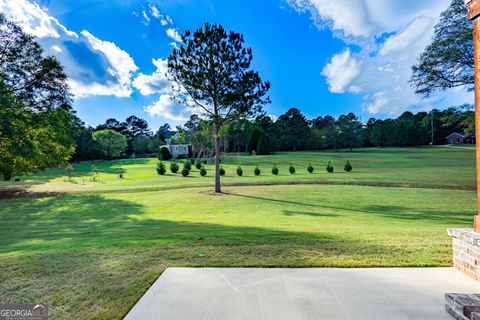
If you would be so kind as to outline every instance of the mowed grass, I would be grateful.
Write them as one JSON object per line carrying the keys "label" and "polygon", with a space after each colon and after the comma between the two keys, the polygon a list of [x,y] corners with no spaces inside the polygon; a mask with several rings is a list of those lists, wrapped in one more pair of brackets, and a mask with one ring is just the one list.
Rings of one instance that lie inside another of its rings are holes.
{"label": "mowed grass", "polygon": [[[474,172],[475,166],[474,150],[449,148],[391,148],[385,149],[365,148],[352,151],[334,152],[329,151],[319,152],[283,152],[267,156],[252,156],[245,154],[229,154],[223,158],[222,166],[226,169],[226,176],[222,179],[223,185],[288,184],[358,184],[362,185],[441,188],[475,189],[476,181]],[[161,190],[201,186],[207,187],[213,185],[214,167],[211,163],[206,165],[207,177],[201,177],[198,170],[193,166],[189,177],[183,179],[180,174],[184,160],[179,160],[180,170],[176,175],[171,173],[167,162],[167,173],[164,177],[157,174],[155,168],[158,160],[153,158],[137,159],[75,164],[73,178],[68,182],[63,168],[53,168],[37,174],[21,178],[20,182],[8,182],[0,181],[0,190],[15,188],[24,188],[34,191],[43,191],[90,192],[135,189],[139,191],[152,190]],[[353,174],[347,174],[342,170],[347,159],[353,164]],[[325,169],[330,160],[336,171],[332,174],[328,174]],[[97,181],[92,183],[91,178],[92,166],[97,170]],[[238,165],[242,166],[244,173],[242,177],[236,177],[236,169]],[[280,171],[278,176],[271,175],[272,165],[277,165]],[[287,172],[290,165],[296,166],[296,174],[292,176]],[[254,176],[253,171],[258,164],[262,172],[260,176]],[[316,170],[310,175],[306,169],[310,162]],[[124,180],[118,177],[119,168],[125,169]]]}
{"label": "mowed grass", "polygon": [[[202,179],[196,170],[189,179],[177,175],[157,176],[154,159],[123,160],[121,165],[126,171],[125,179],[120,179],[113,173],[119,162],[104,162],[95,165],[101,170],[100,182],[80,181],[88,178],[89,164],[76,165],[77,175],[72,183],[64,180],[62,169],[53,169],[25,179],[20,183],[3,183],[3,189],[22,186],[31,191],[60,191],[65,193],[54,196],[33,196],[0,200],[0,302],[47,303],[53,319],[118,319],[123,317],[167,266],[308,267],[451,266],[451,244],[445,228],[470,226],[476,207],[474,152],[462,149],[420,148],[416,149],[364,149],[352,152],[317,152],[285,153],[264,157],[230,155],[224,164],[229,174],[225,179],[225,195],[211,195],[212,173]],[[351,174],[340,172],[346,159],[351,160],[354,170]],[[327,160],[332,160],[338,172],[330,175],[324,169]],[[243,164],[246,177],[235,177],[234,173],[237,163]],[[269,169],[275,163],[279,165],[282,175],[273,177]],[[265,169],[260,177],[253,176],[253,169],[256,164]],[[310,161],[316,168],[316,173],[310,176],[305,169]],[[290,163],[296,166],[297,174],[290,176],[287,170]]]}

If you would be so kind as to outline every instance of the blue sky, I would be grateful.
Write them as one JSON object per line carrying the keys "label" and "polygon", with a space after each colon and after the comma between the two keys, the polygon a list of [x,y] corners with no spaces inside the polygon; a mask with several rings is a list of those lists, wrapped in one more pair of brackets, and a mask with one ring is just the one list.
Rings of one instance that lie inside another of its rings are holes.
{"label": "blue sky", "polygon": [[298,107],[310,118],[320,115],[330,114],[334,116],[353,111],[365,121],[371,117],[381,118],[397,115],[406,110],[418,111],[472,102],[472,95],[461,90],[437,94],[425,101],[415,95],[407,83],[411,65],[429,42],[440,12],[448,8],[449,0],[425,0],[421,2],[409,0],[290,0],[240,1],[208,0],[119,1],[85,0],[80,1],[58,0],[29,1],[25,0],[0,0],[0,10],[30,33],[35,35],[48,53],[56,55],[65,66],[75,98],[74,106],[81,118],[89,124],[96,125],[111,117],[121,120],[133,114],[147,120],[154,129],[163,123],[182,124],[189,114],[189,108],[178,104],[169,99],[171,85],[164,75],[165,59],[176,45],[181,45],[176,35],[201,26],[206,22],[217,23],[244,34],[247,46],[253,47],[253,68],[258,70],[263,79],[271,82],[271,104],[265,107],[267,113],[278,116],[291,107]]}

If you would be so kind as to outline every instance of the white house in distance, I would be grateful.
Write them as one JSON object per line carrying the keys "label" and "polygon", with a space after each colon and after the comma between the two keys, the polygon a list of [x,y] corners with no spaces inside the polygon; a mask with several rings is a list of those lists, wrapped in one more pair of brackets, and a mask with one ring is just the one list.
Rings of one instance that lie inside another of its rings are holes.
{"label": "white house in distance", "polygon": [[177,158],[180,156],[188,157],[189,153],[189,144],[177,144],[173,142],[172,143],[172,139],[166,139],[166,145],[164,145],[160,146],[160,149],[164,147],[168,149],[170,153],[173,157]]}

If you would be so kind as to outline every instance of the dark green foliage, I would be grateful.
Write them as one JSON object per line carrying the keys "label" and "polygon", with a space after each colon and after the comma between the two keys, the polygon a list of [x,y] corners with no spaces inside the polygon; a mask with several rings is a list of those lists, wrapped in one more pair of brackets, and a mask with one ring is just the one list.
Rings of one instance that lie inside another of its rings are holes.
{"label": "dark green foliage", "polygon": [[353,168],[350,163],[351,162],[347,161],[346,162],[344,166],[344,171],[349,172],[351,172]]}
{"label": "dark green foliage", "polygon": [[328,173],[333,173],[334,169],[333,165],[332,167],[330,160],[327,165],[326,169]]}
{"label": "dark green foliage", "polygon": [[179,167],[178,163],[174,162],[170,163],[170,171],[175,174],[176,173],[178,172],[179,168]]}
{"label": "dark green foliage", "polygon": [[195,165],[195,159],[194,158],[190,158],[189,160],[191,164],[191,165]]}
{"label": "dark green foliage", "polygon": [[201,166],[200,171],[199,171],[201,176],[205,176],[207,173],[207,169],[206,171],[205,167]]}
{"label": "dark green foliage", "polygon": [[242,170],[241,166],[238,166],[236,170],[236,172],[238,176],[242,176],[243,174],[243,168]]}
{"label": "dark green foliage", "polygon": [[[253,57],[251,48],[245,48],[243,36],[232,31],[228,32],[220,25],[206,23],[203,27],[198,29],[194,32],[186,31],[182,36],[182,42],[179,49],[174,49],[168,58],[168,71],[172,77],[184,90],[176,92],[178,98],[187,100],[192,97],[198,106],[203,110],[204,115],[212,126],[215,148],[215,164],[218,169],[221,149],[220,142],[221,131],[225,126],[242,117],[255,115],[261,111],[263,105],[269,102],[269,97],[265,98],[271,84],[262,81],[258,73],[250,68],[251,62]],[[215,173],[215,192],[221,192],[219,171]]]}
{"label": "dark green foliage", "polygon": [[34,36],[24,33],[19,25],[5,20],[4,14],[0,14],[0,145],[0,176],[9,181],[14,176],[26,174],[54,166],[63,166],[68,161],[75,151],[74,137],[77,133],[75,124],[76,120],[71,107],[72,97],[68,90],[67,77],[60,62],[53,56],[47,56]]}
{"label": "dark green foliage", "polygon": [[188,171],[188,169],[184,167],[181,172],[181,173],[183,177],[187,177],[189,175],[190,171],[189,169]]}
{"label": "dark green foliage", "polygon": [[196,169],[200,170],[202,167],[202,161],[200,159],[196,159],[195,164]]}
{"label": "dark green foliage", "polygon": [[261,172],[259,167],[257,166],[259,165],[257,165],[254,170],[254,174],[257,176],[259,176]]}
{"label": "dark green foliage", "polygon": [[192,165],[191,161],[187,159],[184,163],[184,168],[185,168],[190,171],[192,167]]}
{"label": "dark green foliage", "polygon": [[278,175],[279,171],[278,167],[275,165],[273,166],[271,171],[273,175]]}
{"label": "dark green foliage", "polygon": [[173,158],[168,148],[166,147],[161,147],[158,155],[158,159],[160,160],[167,161]]}
{"label": "dark green foliage", "polygon": [[156,170],[159,175],[164,175],[166,172],[166,168],[165,164],[161,161],[160,160],[157,164]]}
{"label": "dark green foliage", "polygon": [[224,174],[226,173],[224,168],[222,167],[220,167],[219,172],[220,175],[222,176],[226,175]]}
{"label": "dark green foliage", "polygon": [[290,175],[291,173],[292,175],[295,174],[296,171],[294,166],[290,165],[289,168]]}
{"label": "dark green foliage", "polygon": [[462,86],[472,91],[474,83],[474,53],[472,31],[472,24],[467,18],[467,7],[464,0],[453,0],[449,8],[441,14],[439,22],[437,23],[431,44],[427,46],[419,58],[418,63],[412,67],[411,85],[416,89],[416,93],[420,94],[424,96],[429,96],[432,92]]}
{"label": "dark green foliage", "polygon": [[310,163],[307,168],[307,170],[309,173],[313,173],[314,169],[312,165],[310,164],[312,163]]}
{"label": "dark green foliage", "polygon": [[128,145],[127,138],[122,134],[110,129],[95,131],[92,136],[94,140],[98,143],[102,152],[107,159],[112,159],[119,156],[124,152]]}
{"label": "dark green foliage", "polygon": [[258,142],[256,152],[257,155],[267,155],[270,153],[268,139],[266,135],[264,134],[262,134],[259,139]]}

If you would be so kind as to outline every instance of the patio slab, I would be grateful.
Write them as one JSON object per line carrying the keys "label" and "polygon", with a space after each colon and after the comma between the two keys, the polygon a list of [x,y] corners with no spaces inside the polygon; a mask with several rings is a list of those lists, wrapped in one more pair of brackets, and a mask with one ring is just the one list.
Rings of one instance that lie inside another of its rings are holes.
{"label": "patio slab", "polygon": [[238,319],[270,319],[274,320],[287,319],[318,319],[333,320],[340,319],[371,320],[375,319],[404,320],[452,320],[445,310],[445,293],[480,293],[480,283],[469,278],[453,268],[371,268],[365,269],[315,268],[295,269],[273,268],[168,268],[157,280],[126,316],[127,320],[157,319],[162,320],[173,319],[178,320],[207,319],[211,320]]}

